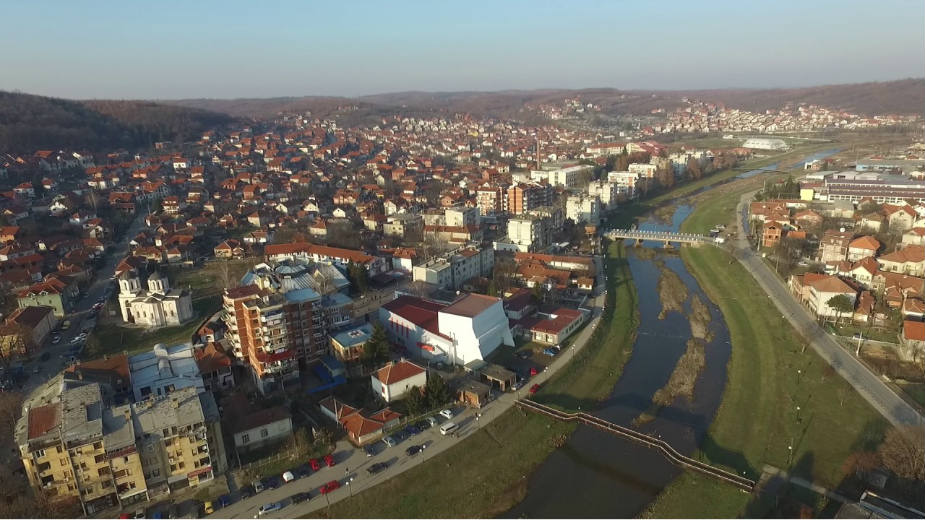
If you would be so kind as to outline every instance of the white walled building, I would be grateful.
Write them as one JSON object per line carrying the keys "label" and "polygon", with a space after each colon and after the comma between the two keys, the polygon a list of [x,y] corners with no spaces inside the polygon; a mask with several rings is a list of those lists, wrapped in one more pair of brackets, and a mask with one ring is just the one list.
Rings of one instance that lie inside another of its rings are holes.
{"label": "white walled building", "polygon": [[617,207],[617,200],[619,193],[618,187],[616,183],[603,180],[589,182],[588,189],[588,195],[599,198],[601,205],[601,209],[611,209]]}
{"label": "white walled building", "polygon": [[119,281],[120,291],[118,298],[123,321],[127,323],[134,323],[151,327],[161,327],[169,325],[179,325],[194,317],[190,293],[185,290],[171,289],[167,278],[156,272],[148,276],[147,283],[148,290],[142,289],[142,281],[137,271],[133,269],[120,275]]}
{"label": "white walled building", "polygon": [[578,195],[569,195],[566,201],[566,218],[570,218],[574,223],[585,222],[594,225],[598,225],[600,220],[600,201],[598,197],[582,194]]}
{"label": "white walled building", "polygon": [[424,368],[405,360],[397,362],[391,362],[370,376],[373,393],[381,397],[387,404],[406,396],[412,387],[424,388],[427,381],[427,373]]}
{"label": "white walled building", "polygon": [[614,184],[618,196],[623,195],[627,198],[635,198],[638,193],[638,187],[641,182],[639,173],[626,171],[622,172],[612,171],[607,174],[608,181]]}
{"label": "white walled building", "polygon": [[392,339],[404,345],[409,353],[422,359],[463,365],[471,361],[483,359],[500,345],[513,345],[513,339],[500,298],[477,294],[467,294],[448,305],[403,294],[379,309],[379,318]]}
{"label": "white walled building", "polygon": [[532,170],[530,173],[530,180],[537,182],[541,182],[545,180],[550,186],[561,186],[567,189],[573,189],[578,187],[582,174],[586,172],[590,173],[594,167],[590,165],[576,165],[560,167],[555,165],[544,165],[541,170]]}

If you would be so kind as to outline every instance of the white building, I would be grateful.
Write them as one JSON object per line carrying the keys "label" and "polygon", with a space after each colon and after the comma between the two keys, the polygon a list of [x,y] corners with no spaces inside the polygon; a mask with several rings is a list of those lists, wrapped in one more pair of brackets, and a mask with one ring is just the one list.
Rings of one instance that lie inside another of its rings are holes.
{"label": "white building", "polygon": [[637,173],[640,177],[649,179],[654,178],[657,170],[657,165],[649,163],[632,163],[628,165],[628,171],[632,173]]}
{"label": "white building", "polygon": [[179,389],[191,387],[196,389],[197,393],[205,392],[205,386],[190,342],[170,347],[160,344],[155,345],[151,351],[128,357],[130,376],[135,401],[140,401],[152,396],[163,397]]}
{"label": "white building", "polygon": [[602,209],[611,209],[616,207],[619,193],[618,187],[616,183],[603,180],[589,182],[588,189],[588,194],[593,197],[597,197],[600,201]]}
{"label": "white building", "polygon": [[494,266],[494,249],[489,247],[483,248],[477,248],[469,247],[450,252],[420,265],[414,266],[412,270],[414,281],[422,281],[446,289],[456,290],[465,282],[475,277],[486,276],[490,275]]}
{"label": "white building", "polygon": [[636,197],[638,193],[638,187],[641,182],[639,173],[626,171],[612,171],[607,174],[609,182],[615,185],[618,196],[622,195],[630,199]]}
{"label": "white building", "polygon": [[589,165],[576,165],[561,167],[554,165],[545,166],[540,170],[532,170],[530,173],[530,179],[535,182],[541,182],[545,180],[550,186],[561,186],[567,189],[573,189],[578,187],[581,176],[585,172],[589,173],[593,170],[593,166]]}
{"label": "white building", "polygon": [[178,325],[188,321],[194,317],[190,293],[185,290],[171,289],[167,278],[156,272],[148,276],[147,283],[148,290],[142,289],[142,282],[137,270],[133,269],[123,273],[119,279],[120,291],[118,298],[123,321],[127,323],[134,323],[151,327],[161,327],[169,325]]}
{"label": "white building", "polygon": [[381,397],[387,404],[406,396],[412,387],[423,389],[427,381],[427,373],[424,368],[405,360],[397,362],[391,362],[370,376],[373,393]]}
{"label": "white building", "polygon": [[403,294],[379,309],[379,318],[392,339],[404,345],[408,352],[423,359],[464,365],[470,361],[483,359],[502,344],[513,346],[513,338],[500,299],[480,294],[467,294],[448,305]]}
{"label": "white building", "polygon": [[444,213],[445,219],[445,225],[458,227],[473,226],[478,226],[480,221],[479,207],[471,207],[459,206],[457,207],[446,208]]}
{"label": "white building", "polygon": [[594,225],[598,225],[600,220],[600,199],[596,196],[591,196],[583,194],[577,195],[569,195],[566,201],[566,218],[570,218],[574,223],[585,222]]}
{"label": "white building", "polygon": [[777,138],[749,138],[743,143],[742,147],[751,149],[770,150],[786,150],[789,148],[784,140]]}

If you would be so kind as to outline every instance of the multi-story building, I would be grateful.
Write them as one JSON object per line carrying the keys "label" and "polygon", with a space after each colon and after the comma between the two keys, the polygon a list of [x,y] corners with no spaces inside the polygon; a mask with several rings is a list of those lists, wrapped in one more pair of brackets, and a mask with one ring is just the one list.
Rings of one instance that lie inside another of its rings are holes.
{"label": "multi-story building", "polygon": [[591,165],[571,164],[573,165],[557,164],[553,163],[542,166],[540,170],[534,170],[530,172],[530,179],[536,182],[546,181],[551,186],[559,186],[569,189],[573,189],[578,188],[582,175],[589,174],[595,168]]}
{"label": "multi-story building", "polygon": [[624,196],[629,199],[635,198],[641,186],[646,180],[640,178],[639,172],[619,171],[612,171],[607,174],[609,182],[614,184],[617,196]]}
{"label": "multi-story building", "polygon": [[819,198],[830,201],[847,200],[856,203],[867,197],[880,204],[902,204],[910,200],[925,204],[925,183],[914,180],[906,176],[873,172],[853,172],[849,171],[829,174],[825,176],[822,189],[819,194]]}
{"label": "multi-story building", "polygon": [[60,394],[55,395],[47,402],[30,402],[25,405],[23,414],[16,426],[15,436],[28,480],[36,492],[53,501],[71,499],[78,500],[87,515],[117,506],[124,506],[148,499],[147,485],[135,441],[136,437],[129,405],[108,407],[104,403],[100,384],[60,379]]}
{"label": "multi-story building", "polygon": [[596,196],[591,196],[584,194],[578,194],[574,195],[569,195],[566,201],[566,217],[576,223],[581,222],[585,222],[592,225],[598,225],[600,220],[600,199]]}
{"label": "multi-story building", "polygon": [[457,206],[444,209],[445,222],[445,226],[458,227],[478,226],[480,221],[479,216],[479,209],[476,207]]}
{"label": "multi-story building", "polygon": [[486,184],[477,188],[476,195],[476,202],[480,215],[489,216],[494,216],[505,212],[507,206],[506,187],[490,184]]}
{"label": "multi-story building", "polygon": [[397,213],[387,217],[383,229],[383,233],[388,236],[392,236],[406,238],[410,240],[419,240],[423,231],[424,225],[423,218],[419,215],[407,213]]}
{"label": "multi-story building", "polygon": [[259,264],[244,276],[239,287],[226,289],[223,297],[224,317],[235,356],[244,361],[250,368],[258,389],[264,393],[279,389],[283,383],[298,380],[300,369],[327,352],[328,344],[326,335],[334,318],[326,309],[326,301],[330,301],[332,308],[344,307],[337,302],[347,297],[334,298],[333,294],[342,287],[315,275],[315,264],[303,261],[285,261],[275,265]]}
{"label": "multi-story building", "polygon": [[561,208],[546,207],[509,220],[507,228],[508,238],[520,252],[533,252],[543,250],[552,243],[554,233],[561,229],[563,220]]}
{"label": "multi-story building", "polygon": [[225,470],[224,440],[222,436],[218,406],[210,392],[198,392],[195,387],[186,387],[160,397],[152,397],[132,405],[134,431],[148,488],[152,490],[173,491],[204,484]]}
{"label": "multi-story building", "polygon": [[529,183],[521,183],[510,186],[507,190],[507,213],[514,215],[520,215],[538,208],[546,206],[551,204],[554,196],[551,187],[547,184]]}
{"label": "multi-story building", "polygon": [[597,180],[589,183],[588,188],[588,196],[597,197],[600,201],[602,209],[611,209],[617,207],[617,200],[620,192],[616,183],[611,182],[604,180]]}
{"label": "multi-story building", "polygon": [[469,247],[453,251],[422,264],[413,267],[413,280],[426,282],[444,289],[458,290],[464,282],[476,277],[490,275],[494,266],[494,249]]}

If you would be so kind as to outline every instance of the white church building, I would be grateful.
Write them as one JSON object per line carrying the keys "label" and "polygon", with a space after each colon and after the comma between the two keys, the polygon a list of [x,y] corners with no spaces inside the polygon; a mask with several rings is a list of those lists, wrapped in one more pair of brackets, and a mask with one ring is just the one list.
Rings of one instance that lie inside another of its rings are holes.
{"label": "white church building", "polygon": [[142,280],[136,269],[132,269],[123,273],[119,278],[120,291],[118,298],[123,321],[127,323],[133,323],[150,327],[159,327],[183,324],[194,317],[189,291],[170,288],[168,279],[156,272],[148,276],[146,281],[147,289],[142,289]]}
{"label": "white church building", "polygon": [[379,319],[392,339],[403,344],[411,355],[425,360],[440,361],[462,365],[477,360],[482,360],[502,344],[513,346],[514,341],[500,298],[472,293],[459,298],[449,305],[408,295],[402,295],[381,307],[379,311]]}

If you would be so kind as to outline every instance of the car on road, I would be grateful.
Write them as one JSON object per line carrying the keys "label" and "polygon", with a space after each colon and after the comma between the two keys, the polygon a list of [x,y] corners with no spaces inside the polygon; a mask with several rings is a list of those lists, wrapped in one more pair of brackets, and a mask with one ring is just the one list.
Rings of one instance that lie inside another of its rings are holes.
{"label": "car on road", "polygon": [[320,462],[317,458],[313,458],[308,461],[313,471],[317,471],[320,470],[321,466]]}
{"label": "car on road", "polygon": [[215,508],[212,501],[205,501],[203,505],[203,515],[209,515],[214,513],[215,512]]}
{"label": "car on road", "polygon": [[273,502],[261,506],[258,510],[258,515],[262,516],[270,513],[275,511],[282,510],[283,506],[282,502]]}
{"label": "car on road", "polygon": [[291,470],[296,477],[300,479],[306,477],[311,474],[311,467],[307,464],[303,464]]}
{"label": "car on road", "polygon": [[282,480],[284,483],[288,483],[297,479],[296,475],[291,471],[286,471],[282,473]]}
{"label": "car on road", "polygon": [[51,340],[51,344],[58,344],[61,340],[61,336],[59,335],[54,335]]}
{"label": "car on road", "polygon": [[309,492],[300,492],[291,496],[290,499],[293,504],[298,504],[310,500],[311,496]]}
{"label": "car on road", "polygon": [[258,494],[265,490],[266,489],[262,481],[260,480],[255,480],[252,484],[254,494]]}
{"label": "car on road", "polygon": [[406,453],[408,456],[412,456],[422,451],[426,447],[423,445],[412,445],[406,449]]}
{"label": "car on road", "polygon": [[383,438],[383,442],[387,447],[391,447],[395,446],[398,442],[398,440],[394,437],[391,436],[387,436]]}
{"label": "car on road", "polygon": [[270,476],[263,479],[263,484],[266,489],[275,489],[279,488],[282,484],[281,478],[274,476]]}
{"label": "car on road", "polygon": [[540,385],[538,384],[533,384],[529,390],[530,395],[531,394],[533,394],[537,393],[540,388]]}
{"label": "car on road", "polygon": [[320,491],[321,494],[327,494],[335,490],[340,488],[342,486],[338,480],[333,480],[321,486]]}
{"label": "car on road", "polygon": [[555,357],[558,353],[558,351],[552,348],[547,348],[543,350],[543,354],[551,357]]}
{"label": "car on road", "polygon": [[378,462],[371,465],[367,470],[369,474],[376,474],[388,468],[389,464],[385,462]]}
{"label": "car on road", "polygon": [[454,413],[451,409],[444,409],[439,412],[439,414],[448,420],[452,419],[453,418],[455,414]]}
{"label": "car on road", "polygon": [[371,457],[375,455],[375,453],[371,445],[368,445],[363,448],[365,453],[367,457]]}
{"label": "car on road", "polygon": [[327,467],[331,467],[335,466],[336,463],[334,459],[332,454],[328,454],[324,456],[324,461]]}

